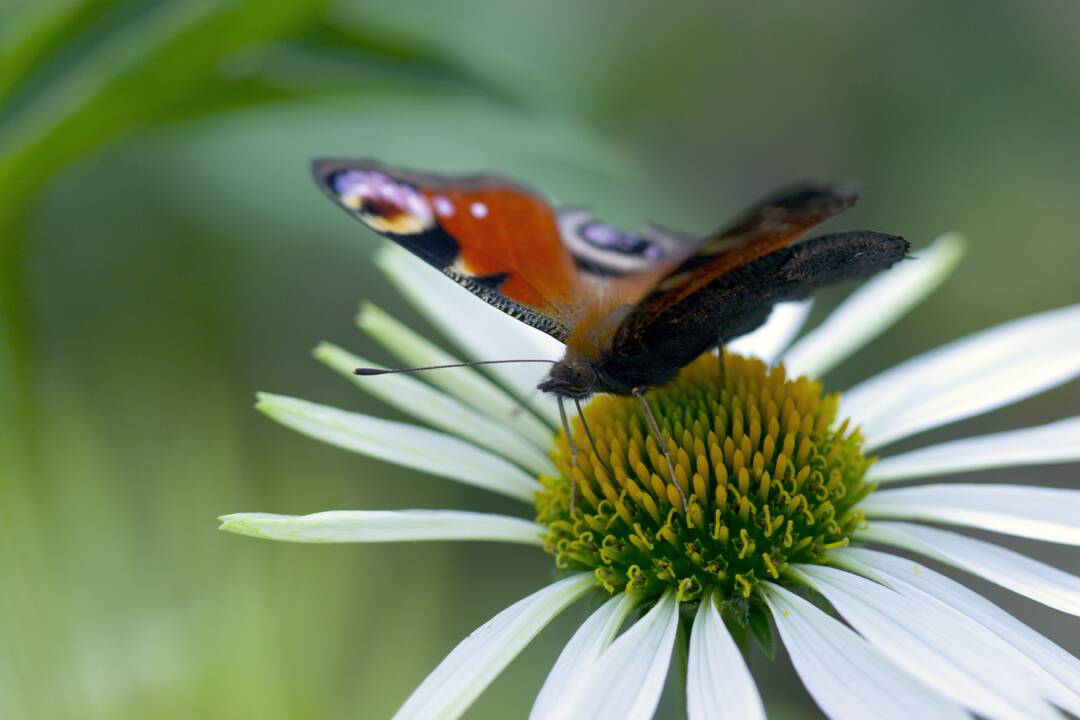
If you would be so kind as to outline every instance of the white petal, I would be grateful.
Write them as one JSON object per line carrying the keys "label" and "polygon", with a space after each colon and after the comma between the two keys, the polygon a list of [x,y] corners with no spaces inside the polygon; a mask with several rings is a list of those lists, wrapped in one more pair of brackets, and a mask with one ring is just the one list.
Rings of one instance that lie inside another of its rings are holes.
{"label": "white petal", "polygon": [[772,365],[804,325],[812,306],[812,300],[780,303],[774,306],[766,323],[753,332],[738,338],[726,346],[727,349],[740,354],[758,357],[768,365]]}
{"label": "white petal", "polygon": [[1000,467],[1046,464],[1080,460],[1080,416],[1040,426],[1008,431],[948,442],[885,458],[872,465],[866,477],[867,481],[881,483]]}
{"label": "white petal", "polygon": [[[563,345],[545,334],[492,307],[406,251],[394,245],[383,245],[375,255],[375,263],[387,273],[397,289],[430,321],[458,345],[470,358],[482,360],[527,359],[560,359],[565,351]],[[491,365],[489,370],[522,399],[530,396],[550,366],[542,363]],[[551,422],[557,422],[557,412],[551,402],[536,401],[531,404]]]}
{"label": "white petal", "polygon": [[947,605],[989,629],[1009,645],[1022,653],[1050,676],[1042,683],[1048,698],[1075,715],[1080,716],[1080,661],[1055,644],[976,593],[953,580],[911,560],[868,549],[847,547],[829,551],[830,559],[847,568],[888,585],[902,594],[911,593],[913,588],[939,599]]}
{"label": "white petal", "polygon": [[867,451],[923,431],[986,412],[1036,394],[1067,381],[1080,373],[1080,304],[1008,322],[972,335],[911,359],[845,392],[841,400],[840,416],[851,418],[863,427]]}
{"label": "white petal", "polygon": [[858,505],[871,518],[919,520],[974,527],[995,532],[1072,545],[1080,545],[1080,491],[1064,489],[998,484],[930,484],[874,492]]}
{"label": "white petal", "polygon": [[582,688],[567,704],[563,717],[596,720],[647,720],[652,717],[660,698],[667,674],[678,625],[678,605],[673,591],[669,590],[649,612],[616,640],[603,652],[582,684]]}
{"label": "white petal", "polygon": [[695,618],[690,639],[687,672],[687,710],[690,720],[722,719],[741,720],[765,719],[765,714],[761,699],[753,679],[734,640],[724,624],[710,593],[701,602]]}
{"label": "white petal", "polygon": [[462,482],[530,502],[541,485],[518,467],[491,453],[454,437],[409,424],[389,421],[283,396],[260,393],[257,408],[273,419],[297,431],[336,446],[400,465]]}
{"label": "white petal", "polygon": [[852,627],[895,664],[951,700],[987,717],[1021,720],[1056,717],[1028,678],[1000,653],[1000,639],[954,612],[950,613],[933,604],[902,595],[887,587],[852,573],[825,566],[799,565],[792,568],[795,575],[822,593]]}
{"label": "white petal", "polygon": [[[462,367],[440,371],[431,371],[423,374],[423,379],[485,414],[518,430],[540,448],[549,448],[552,440],[552,429],[522,407],[519,401],[473,368]],[[461,359],[444,351],[370,302],[364,302],[356,319],[357,326],[398,358],[408,367],[417,367],[458,363]]]}
{"label": "white petal", "polygon": [[919,553],[973,574],[1058,610],[1080,616],[1080,578],[1005,548],[951,532],[909,523],[876,521],[868,529],[855,533],[858,539],[902,548]]}
{"label": "white petal", "polygon": [[356,367],[376,367],[374,363],[327,343],[321,343],[314,352],[315,357],[348,378],[361,389],[434,427],[458,436],[507,458],[536,474],[554,475],[556,471],[551,461],[540,449],[503,423],[472,410],[446,394],[414,378],[399,374],[374,377],[359,377],[352,372]]}
{"label": "white petal", "polygon": [[623,593],[608,600],[584,622],[563,650],[536,699],[529,717],[533,720],[565,718],[568,704],[584,687],[588,674],[601,654],[610,644],[636,602],[630,595]]}
{"label": "white petal", "polygon": [[595,578],[589,573],[581,573],[557,582],[508,607],[463,640],[416,689],[394,716],[395,720],[442,718],[459,718],[480,694],[537,634],[562,610],[595,586]]}
{"label": "white petal", "polygon": [[917,252],[911,260],[903,262],[862,285],[834,310],[823,323],[801,339],[786,352],[782,360],[790,377],[802,375],[819,377],[875,338],[921,301],[950,275],[964,254],[964,241],[958,234],[950,233],[939,238],[931,245]]}
{"label": "white petal", "polygon": [[763,582],[761,586],[785,647],[800,678],[817,704],[831,720],[863,720],[867,718],[905,720],[913,718],[940,718],[961,720],[967,716],[959,707],[917,681],[891,663],[863,638],[801,597],[773,583]]}
{"label": "white petal", "polygon": [[399,511],[330,511],[300,516],[263,513],[238,513],[220,517],[222,530],[266,539],[311,543],[374,542],[449,540],[482,540],[542,545],[541,535],[546,532],[546,528],[533,522],[509,516],[471,512],[438,510],[403,510]]}

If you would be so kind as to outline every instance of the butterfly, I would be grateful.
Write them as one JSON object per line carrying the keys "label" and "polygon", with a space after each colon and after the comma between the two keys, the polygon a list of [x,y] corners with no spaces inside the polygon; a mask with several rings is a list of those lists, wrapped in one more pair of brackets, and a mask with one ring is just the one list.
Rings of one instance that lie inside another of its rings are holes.
{"label": "butterfly", "polygon": [[316,160],[313,167],[316,182],[334,202],[371,229],[401,245],[491,305],[566,344],[566,356],[553,367],[539,389],[564,397],[583,399],[594,393],[630,395],[634,390],[664,385],[684,366],[710,348],[747,333],[764,323],[775,303],[804,297],[821,286],[875,275],[906,256],[910,245],[901,237],[863,230],[827,235],[792,246],[807,231],[853,205],[859,196],[843,185],[811,183],[791,187],[760,202],[727,227],[703,238],[650,227],[636,234],[598,221],[581,209],[558,210],[525,186],[494,176],[451,177],[390,168],[373,161]]}
{"label": "butterfly", "polygon": [[664,455],[669,456],[643,393],[649,388],[664,385],[698,355],[762,326],[775,303],[802,298],[824,285],[872,276],[906,257],[910,244],[898,236],[863,230],[826,235],[795,244],[806,232],[853,205],[859,197],[851,188],[836,184],[806,183],[781,191],[752,207],[731,224],[703,238],[650,226],[636,233],[598,221],[583,209],[556,209],[537,192],[497,176],[452,177],[388,167],[372,160],[314,160],[314,180],[335,203],[368,227],[412,252],[483,300],[515,318],[565,343],[566,352],[537,387],[558,397],[565,429],[564,398],[579,403],[595,393],[637,396]]}

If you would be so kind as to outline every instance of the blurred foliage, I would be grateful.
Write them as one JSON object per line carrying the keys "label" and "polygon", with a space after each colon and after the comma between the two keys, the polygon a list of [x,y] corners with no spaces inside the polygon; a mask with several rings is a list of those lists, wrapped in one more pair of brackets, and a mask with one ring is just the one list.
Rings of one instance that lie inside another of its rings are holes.
{"label": "blurred foliage", "polygon": [[[306,161],[318,155],[369,156],[431,169],[501,171],[631,227],[647,220],[702,232],[771,187],[804,177],[862,177],[866,200],[840,223],[904,233],[918,246],[944,230],[961,229],[972,239],[972,253],[953,282],[829,381],[838,387],[941,342],[989,324],[1076,301],[1076,187],[1080,186],[1078,5],[1054,2],[965,4],[860,2],[747,4],[616,2],[390,2],[30,0],[0,8],[0,448],[0,572],[0,716],[17,718],[386,717],[453,644],[494,612],[543,583],[550,566],[540,554],[486,545],[295,547],[224,536],[215,531],[215,515],[244,509],[299,513],[333,508],[454,507],[518,512],[509,502],[321,447],[268,423],[250,410],[252,392],[262,388],[399,418],[310,361],[306,350],[325,338],[379,357],[350,327],[356,301],[367,297],[423,328],[367,262],[375,238],[333,210],[310,185]],[[476,705],[474,717],[520,717],[582,609],[574,609],[541,636]],[[1076,385],[944,432],[951,437],[1075,414]],[[777,717],[803,717],[810,707],[785,662],[751,661]],[[1076,627],[1009,597],[996,599],[1075,651],[1080,647]],[[1071,480],[1060,468],[1030,473],[1046,484]],[[1075,557],[1047,550],[1041,557],[1075,569]],[[840,296],[826,293],[816,315]]]}

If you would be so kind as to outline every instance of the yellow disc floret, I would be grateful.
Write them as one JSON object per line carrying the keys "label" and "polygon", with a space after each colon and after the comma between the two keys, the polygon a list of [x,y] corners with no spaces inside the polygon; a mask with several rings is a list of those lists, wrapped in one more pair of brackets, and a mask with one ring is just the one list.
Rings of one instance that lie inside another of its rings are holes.
{"label": "yellow disc floret", "polygon": [[[850,534],[864,519],[855,505],[873,488],[862,480],[870,461],[861,453],[861,436],[844,422],[836,425],[838,395],[823,395],[820,383],[803,378],[788,380],[781,365],[768,370],[761,361],[727,353],[722,366],[718,355],[706,354],[682,370],[674,382],[649,391],[647,397],[675,464],[675,478],[690,503],[685,511],[664,459],[635,398],[598,396],[583,411],[601,457],[595,454],[579,420],[572,424],[579,459],[575,468],[564,433],[557,434],[552,456],[561,475],[541,478],[544,489],[536,495],[537,520],[546,526],[545,545],[560,569],[592,570],[602,586],[612,593],[625,591],[646,600],[658,598],[668,587],[676,587],[680,601],[694,601],[708,588],[716,591],[720,600],[738,605],[751,598],[760,579],[779,579],[790,562],[820,562],[828,549],[847,544]],[[577,497],[571,513],[571,476],[577,481]]]}

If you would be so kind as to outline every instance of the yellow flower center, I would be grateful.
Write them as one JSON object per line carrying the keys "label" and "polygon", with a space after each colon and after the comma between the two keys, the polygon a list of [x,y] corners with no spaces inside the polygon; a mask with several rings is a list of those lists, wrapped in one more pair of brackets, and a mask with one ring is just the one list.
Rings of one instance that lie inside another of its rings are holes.
{"label": "yellow flower center", "polygon": [[[715,354],[706,354],[682,370],[676,379],[664,387],[650,390],[647,397],[675,466],[675,478],[689,502],[686,512],[665,461],[635,398],[598,396],[583,411],[599,452],[598,459],[579,420],[571,424],[579,457],[575,468],[564,433],[557,434],[552,455],[560,476],[540,478],[544,489],[536,495],[537,521],[546,526],[545,547],[561,570],[593,570],[599,583],[611,593],[623,591],[650,601],[675,586],[680,601],[694,601],[707,589],[715,590],[723,606],[745,618],[756,584],[763,579],[779,580],[788,564],[822,562],[826,550],[847,544],[852,531],[865,520],[855,505],[873,488],[861,480],[872,461],[862,455],[860,435],[845,422],[835,425],[838,395],[823,395],[820,383],[804,378],[789,381],[782,366],[767,369],[761,361],[727,353],[722,364]],[[571,513],[571,476],[577,481],[577,496]]]}

